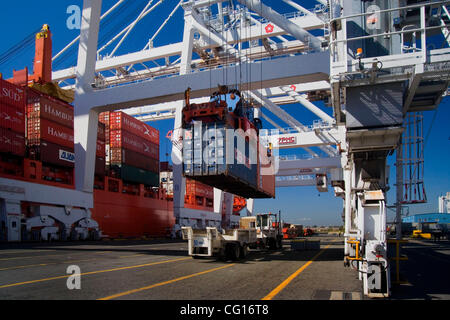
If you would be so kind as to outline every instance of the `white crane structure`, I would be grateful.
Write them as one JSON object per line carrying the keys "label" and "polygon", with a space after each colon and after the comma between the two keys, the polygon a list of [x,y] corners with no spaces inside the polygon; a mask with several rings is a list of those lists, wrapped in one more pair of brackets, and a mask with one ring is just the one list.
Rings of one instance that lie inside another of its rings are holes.
{"label": "white crane structure", "polygon": [[[70,198],[69,205],[91,209],[93,204],[93,184],[98,114],[105,111],[123,110],[144,122],[175,118],[173,140],[178,141],[181,136],[182,113],[185,91],[189,86],[193,102],[207,100],[218,84],[238,89],[256,105],[255,113],[276,128],[261,131],[261,139],[273,145],[275,151],[299,147],[308,153],[296,156],[279,156],[276,187],[299,186],[315,186],[324,193],[333,186],[336,196],[343,198],[345,226],[345,262],[358,270],[367,296],[390,296],[390,266],[387,256],[386,210],[389,170],[385,159],[398,148],[403,129],[403,119],[409,113],[436,109],[447,91],[450,72],[450,62],[448,1],[396,1],[318,0],[312,9],[303,8],[301,1],[283,0],[292,12],[281,14],[272,9],[270,0],[189,0],[169,3],[173,9],[154,35],[144,40],[141,51],[118,55],[119,49],[137,25],[148,22],[152,12],[165,1],[145,1],[141,10],[125,28],[112,36],[110,41],[100,47],[99,40],[103,19],[131,1],[121,0],[102,14],[102,0],[83,0],[81,35],[55,56],[55,62],[72,46],[78,45],[78,58],[75,67],[53,71],[53,79],[63,87],[75,89],[75,172],[76,190],[50,191],[48,202]],[[175,143],[171,154],[174,165],[174,214],[179,225],[192,219],[205,219],[204,214],[184,207],[185,182],[182,173],[182,152]],[[183,41],[155,47],[157,40],[178,10],[184,11]],[[232,196],[216,189],[213,220],[221,221],[222,200],[232,204]],[[289,104],[310,112],[315,121],[306,124],[283,108]],[[441,33],[445,40],[441,47],[431,45],[430,38]],[[20,194],[27,186],[18,182],[7,192]],[[252,214],[254,201],[249,198],[248,211]]]}

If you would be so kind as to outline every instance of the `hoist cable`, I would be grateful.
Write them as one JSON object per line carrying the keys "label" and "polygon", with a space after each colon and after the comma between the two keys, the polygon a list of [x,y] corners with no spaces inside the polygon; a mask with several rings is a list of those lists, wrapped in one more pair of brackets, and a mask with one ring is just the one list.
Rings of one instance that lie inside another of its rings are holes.
{"label": "hoist cable", "polygon": [[0,65],[2,65],[8,61],[12,58],[17,57],[17,55],[21,54],[24,50],[29,49],[34,42],[36,37],[36,34],[41,31],[41,27],[35,31],[16,44],[0,55]]}

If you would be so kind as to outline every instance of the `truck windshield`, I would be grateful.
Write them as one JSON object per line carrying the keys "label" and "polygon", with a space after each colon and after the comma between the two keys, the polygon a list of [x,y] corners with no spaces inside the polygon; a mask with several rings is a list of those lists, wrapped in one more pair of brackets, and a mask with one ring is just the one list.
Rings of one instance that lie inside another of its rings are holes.
{"label": "truck windshield", "polygon": [[257,226],[261,228],[262,227],[267,227],[268,225],[268,220],[269,216],[267,215],[261,215],[259,216],[258,217],[257,222]]}

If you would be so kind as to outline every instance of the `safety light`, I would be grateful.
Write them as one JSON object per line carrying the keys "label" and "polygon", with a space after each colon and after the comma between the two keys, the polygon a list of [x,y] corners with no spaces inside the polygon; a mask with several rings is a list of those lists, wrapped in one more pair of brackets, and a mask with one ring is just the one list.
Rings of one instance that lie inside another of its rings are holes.
{"label": "safety light", "polygon": [[363,50],[362,48],[358,48],[357,50],[357,54],[356,55],[357,59],[361,59],[363,56]]}

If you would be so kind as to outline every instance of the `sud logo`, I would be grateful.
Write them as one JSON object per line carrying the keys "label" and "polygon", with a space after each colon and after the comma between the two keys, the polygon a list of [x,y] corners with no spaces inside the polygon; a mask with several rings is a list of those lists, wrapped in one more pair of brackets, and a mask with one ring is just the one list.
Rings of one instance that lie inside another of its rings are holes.
{"label": "sud logo", "polygon": [[59,154],[60,160],[62,160],[74,163],[75,161],[75,154],[73,153],[62,150],[59,150]]}

